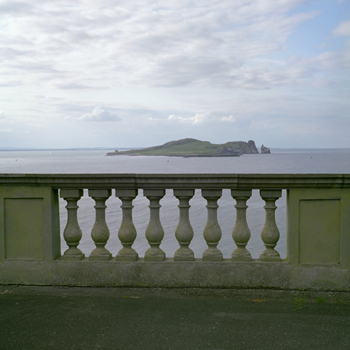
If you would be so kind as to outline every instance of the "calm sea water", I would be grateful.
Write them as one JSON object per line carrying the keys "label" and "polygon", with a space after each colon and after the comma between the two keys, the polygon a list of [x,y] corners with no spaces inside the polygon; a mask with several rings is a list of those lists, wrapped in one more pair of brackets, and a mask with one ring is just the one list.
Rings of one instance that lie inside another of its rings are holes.
{"label": "calm sea water", "polygon": [[[338,173],[350,173],[350,149],[272,149],[272,154],[244,155],[240,157],[216,158],[194,158],[130,156],[120,156],[108,157],[104,155],[110,150],[32,151],[0,151],[0,173],[164,173]],[[260,197],[258,191],[253,191],[253,195],[248,201],[247,219],[252,235],[247,247],[254,258],[258,258],[264,248],[260,235],[265,219],[264,202]],[[165,233],[161,247],[170,258],[178,247],[174,234],[178,220],[178,200],[172,196],[172,191],[168,190],[166,195],[161,201],[161,220]],[[229,190],[224,190],[223,195],[219,201],[218,219],[222,230],[222,238],[218,247],[222,250],[225,258],[229,258],[235,246],[231,233],[235,222],[235,201],[230,195]],[[191,200],[190,218],[195,235],[190,247],[194,250],[196,257],[200,257],[207,246],[202,235],[206,220],[206,200],[202,198],[199,189]],[[79,202],[78,220],[83,233],[80,247],[87,256],[95,248],[90,234],[94,221],[94,201],[85,194]],[[140,192],[134,203],[133,217],[138,236],[133,247],[142,257],[149,246],[144,236],[149,218],[148,200]],[[107,201],[106,219],[111,235],[106,247],[115,255],[121,247],[117,235],[121,220],[120,200],[113,195]],[[276,248],[284,259],[286,255],[286,197],[284,192],[282,196],[277,202],[276,220],[281,236]],[[61,237],[67,219],[64,199],[60,201]],[[62,252],[67,248],[62,237]]]}

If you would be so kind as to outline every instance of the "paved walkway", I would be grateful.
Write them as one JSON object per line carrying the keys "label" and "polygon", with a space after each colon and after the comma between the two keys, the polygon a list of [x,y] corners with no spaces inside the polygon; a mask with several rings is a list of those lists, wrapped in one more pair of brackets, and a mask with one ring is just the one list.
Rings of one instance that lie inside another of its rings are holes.
{"label": "paved walkway", "polygon": [[232,349],[236,350],[245,349],[308,349],[323,350],[350,349],[350,293],[316,293],[282,291],[182,289],[82,288],[15,286],[0,286],[0,350],[44,350],[53,349],[57,350],[128,349]]}

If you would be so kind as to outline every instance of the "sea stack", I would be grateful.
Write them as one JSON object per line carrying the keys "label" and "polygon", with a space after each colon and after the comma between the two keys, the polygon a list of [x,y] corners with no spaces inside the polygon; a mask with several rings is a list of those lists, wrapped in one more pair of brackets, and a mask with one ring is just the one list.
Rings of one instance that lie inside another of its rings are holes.
{"label": "sea stack", "polygon": [[248,151],[246,153],[254,154],[258,154],[259,153],[254,141],[253,140],[249,140],[247,144],[247,147]]}
{"label": "sea stack", "polygon": [[271,153],[270,148],[266,147],[263,145],[261,147],[261,154],[269,154]]}

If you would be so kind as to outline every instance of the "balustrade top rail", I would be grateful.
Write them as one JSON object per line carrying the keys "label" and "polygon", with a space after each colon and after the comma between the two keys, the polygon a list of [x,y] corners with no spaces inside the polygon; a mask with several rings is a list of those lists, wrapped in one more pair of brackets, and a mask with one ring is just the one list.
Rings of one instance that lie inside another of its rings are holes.
{"label": "balustrade top rail", "polygon": [[350,174],[213,174],[135,174],[130,174],[0,174],[0,185],[49,186],[53,188],[91,188],[98,189],[102,188],[145,189],[150,189],[154,188],[163,189],[190,189],[194,188],[205,189],[285,189],[308,188],[350,188]]}

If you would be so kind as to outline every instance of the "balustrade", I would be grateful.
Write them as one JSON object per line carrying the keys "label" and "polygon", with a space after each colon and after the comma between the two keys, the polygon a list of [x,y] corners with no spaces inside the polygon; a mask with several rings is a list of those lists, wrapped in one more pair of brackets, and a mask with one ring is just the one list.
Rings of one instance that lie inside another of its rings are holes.
{"label": "balustrade", "polygon": [[[118,233],[118,237],[123,247],[119,251],[115,257],[115,261],[138,261],[138,253],[132,247],[137,236],[137,232],[133,220],[133,202],[138,194],[138,189],[116,189],[115,194],[121,201],[122,217],[117,219],[121,221]],[[174,261],[195,261],[194,251],[189,247],[194,236],[194,231],[190,221],[190,201],[195,194],[195,189],[173,189],[173,195],[179,200],[179,220],[174,235],[180,247],[174,253]],[[148,225],[145,231],[145,236],[150,246],[144,256],[144,261],[163,261],[167,258],[160,246],[165,234],[160,218],[160,201],[165,195],[165,189],[145,189],[142,194],[148,198],[150,215]],[[201,196],[207,200],[207,221],[203,231],[203,236],[208,248],[203,252],[202,261],[223,261],[223,252],[217,247],[222,237],[222,231],[218,221],[218,201],[222,195],[222,189],[202,189]],[[247,262],[253,260],[251,254],[246,247],[251,237],[251,232],[248,225],[246,215],[248,207],[246,203],[252,197],[252,190],[232,190],[231,195],[236,202],[236,221],[232,231],[232,237],[236,245],[231,254],[231,260],[235,262]],[[89,256],[89,260],[98,261],[106,261],[111,259],[112,255],[105,247],[110,236],[110,232],[105,219],[106,201],[111,195],[111,189],[90,189],[88,193],[95,201],[95,210],[96,216],[91,235],[96,247]],[[277,261],[281,260],[279,253],[274,249],[279,239],[280,234],[275,221],[276,200],[281,197],[281,190],[260,190],[260,196],[265,202],[265,222],[261,232],[261,237],[266,249],[260,254],[260,261]],[[84,254],[77,247],[82,236],[82,233],[77,220],[77,202],[83,194],[83,190],[61,189],[61,195],[67,202],[68,219],[64,234],[68,248],[63,255],[63,259],[80,260],[84,258]]]}
{"label": "balustrade", "polygon": [[[307,288],[321,290],[350,290],[348,282],[350,278],[350,216],[350,175],[318,175],[208,174],[86,175],[10,175],[0,175],[0,283],[15,284],[127,286],[139,286],[259,288]],[[287,189],[286,204],[286,236],[287,258],[283,260],[276,249],[280,234],[276,221],[277,200],[281,197],[282,189]],[[67,223],[62,222],[63,237],[68,248],[60,252],[58,190],[66,209],[60,214],[67,215]],[[88,224],[80,212],[85,205],[91,207],[94,200],[94,214]],[[173,197],[170,201],[168,191],[162,210],[160,203],[168,189],[173,189]],[[166,244],[178,246],[171,251],[161,247],[163,240]],[[142,238],[149,246],[142,258]],[[173,225],[162,222],[173,216]],[[149,209],[145,203],[138,191],[149,201]],[[92,200],[83,197],[85,189]],[[149,220],[143,218],[149,210]],[[118,249],[117,238],[123,247]],[[95,246],[86,248],[90,241]],[[116,197],[121,201],[120,211]],[[163,210],[167,210],[167,215],[161,215]],[[113,188],[116,194],[111,198]]]}
{"label": "balustrade", "polygon": [[[223,253],[218,247],[222,237],[222,231],[218,219],[219,206],[218,202],[222,195],[222,190],[231,191],[232,203],[236,210],[232,210],[232,222],[236,213],[232,236],[236,249],[232,244],[231,257],[232,262],[248,262],[253,260],[247,246],[251,238],[251,232],[247,219],[247,201],[252,197],[252,188],[262,187],[260,191],[260,196],[265,202],[265,222],[261,224],[261,239],[266,249],[260,253],[259,261],[276,262],[281,260],[280,254],[275,249],[279,239],[280,233],[275,221],[276,201],[281,197],[282,189],[271,189],[273,183],[280,183],[286,176],[264,175],[263,182],[259,177],[243,175],[240,179],[240,185],[237,185],[237,176],[226,176],[211,175],[197,176],[180,175],[160,176],[165,178],[160,181],[158,175],[152,176],[140,176],[137,186],[134,177],[120,176],[120,180],[105,176],[103,177],[126,184],[116,186],[115,194],[121,201],[121,217],[115,218],[119,224],[118,237],[122,246],[115,256],[115,261],[135,261],[139,259],[138,252],[132,247],[138,234],[133,221],[133,202],[138,195],[138,189],[143,189],[143,195],[149,199],[149,221],[144,233],[149,245],[144,255],[144,261],[162,261],[166,260],[166,255],[160,246],[165,235],[160,216],[160,201],[165,195],[165,188],[173,188],[173,196],[177,198],[178,204],[179,219],[175,231],[167,234],[167,241],[170,233],[177,240],[179,248],[172,253],[175,261],[195,261],[195,255],[190,246],[195,234],[200,235],[191,225],[190,200],[194,197],[195,189],[203,187],[200,194],[207,202],[207,220],[203,232],[203,236],[208,248],[202,252],[202,261],[223,261]],[[111,195],[111,187],[100,188],[102,186],[91,187],[83,186],[74,188],[73,182],[67,188],[63,187],[60,191],[60,197],[66,200],[67,222],[63,232],[64,239],[68,247],[62,255],[62,260],[82,260],[86,256],[78,247],[83,234],[78,222],[78,202],[84,194],[83,188],[89,188],[88,194],[95,202],[95,219],[91,232],[91,237],[95,247],[88,256],[89,261],[109,261],[112,257],[111,252],[105,247],[110,237],[110,230],[106,222],[106,201]],[[347,180],[342,180],[332,177],[328,182],[333,186],[345,186]],[[82,182],[77,175],[72,181],[79,183],[88,183],[88,179],[85,175]],[[287,181],[295,187],[299,186],[294,177]],[[305,176],[297,176],[299,184],[305,182]],[[318,177],[314,182],[318,186],[323,185]],[[327,184],[327,175],[321,179]],[[249,181],[255,185],[249,186]],[[227,235],[225,230],[225,243]],[[311,181],[308,175],[307,180]],[[191,189],[190,184],[194,185]]]}

